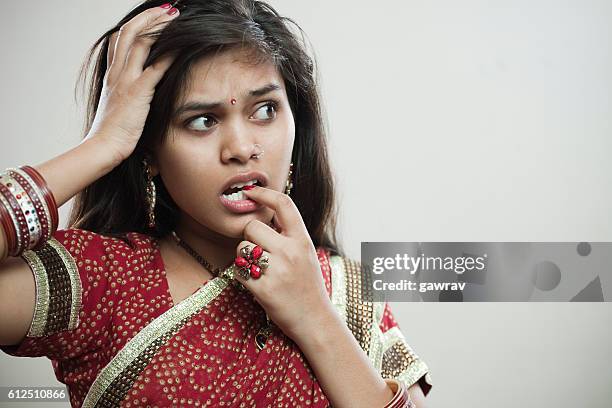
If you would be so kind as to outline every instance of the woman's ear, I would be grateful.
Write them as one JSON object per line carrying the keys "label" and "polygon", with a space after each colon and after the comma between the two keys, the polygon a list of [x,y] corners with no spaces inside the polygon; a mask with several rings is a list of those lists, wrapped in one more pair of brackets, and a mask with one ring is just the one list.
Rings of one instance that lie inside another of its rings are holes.
{"label": "woman's ear", "polygon": [[152,177],[154,177],[158,175],[159,174],[159,170],[157,165],[155,161],[156,160],[152,160],[151,165],[150,163]]}
{"label": "woman's ear", "polygon": [[145,153],[144,157],[151,172],[151,177],[156,177],[159,173],[159,169],[157,165],[157,161],[155,158],[155,156],[149,153]]}

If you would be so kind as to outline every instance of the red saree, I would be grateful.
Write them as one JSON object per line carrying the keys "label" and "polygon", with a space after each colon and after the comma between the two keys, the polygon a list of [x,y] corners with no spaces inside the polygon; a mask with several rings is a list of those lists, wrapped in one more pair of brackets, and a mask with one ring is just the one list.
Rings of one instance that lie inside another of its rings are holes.
{"label": "red saree", "polygon": [[[42,248],[24,253],[23,257],[32,269],[36,282],[36,308],[29,332],[19,345],[0,347],[6,353],[16,356],[46,356],[51,360],[57,379],[68,386],[71,404],[75,407],[194,406],[245,407],[329,407],[329,402],[296,344],[275,327],[263,350],[258,351],[253,338],[265,321],[265,313],[249,292],[223,277],[212,279],[186,299],[175,306],[172,302],[157,241],[146,235],[135,233],[128,234],[129,242],[78,229],[58,230]],[[330,298],[361,346],[384,378],[397,378],[411,385],[418,382],[426,395],[431,387],[427,365],[411,351],[387,304],[361,300],[359,262],[333,255],[319,247],[317,251]]]}

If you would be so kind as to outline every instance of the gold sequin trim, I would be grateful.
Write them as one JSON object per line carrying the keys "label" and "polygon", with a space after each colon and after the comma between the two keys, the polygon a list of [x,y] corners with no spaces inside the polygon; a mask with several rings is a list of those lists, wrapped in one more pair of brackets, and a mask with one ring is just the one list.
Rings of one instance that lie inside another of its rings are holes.
{"label": "gold sequin trim", "polygon": [[372,335],[371,330],[373,319],[373,308],[371,286],[363,278],[367,279],[369,274],[362,274],[359,262],[343,256],[343,261],[347,285],[347,323],[363,350],[369,355]]}
{"label": "gold sequin trim", "polygon": [[68,329],[69,330],[76,328],[79,322],[79,315],[82,304],[82,287],[78,270],[78,268],[74,259],[64,246],[63,246],[55,239],[51,239],[46,242],[55,249],[62,260],[70,279],[71,295],[72,299]]}
{"label": "gold sequin trim", "polygon": [[346,311],[346,282],[344,274],[343,262],[340,256],[330,256],[331,280],[332,289],[331,298],[332,303],[344,321],[346,321],[347,312]]}
{"label": "gold sequin trim", "polygon": [[[409,386],[413,385],[422,377],[427,374],[429,370],[426,364],[413,351],[406,341],[404,336],[398,327],[393,327],[384,333],[384,350],[381,375],[386,378],[394,378],[402,380]],[[429,384],[429,376],[425,379]]]}
{"label": "gold sequin trim", "polygon": [[384,314],[385,302],[373,302],[373,317],[371,329],[371,344],[369,356],[375,368],[380,371],[382,367],[382,363],[384,348],[384,336],[380,328],[380,323],[382,320]]}
{"label": "gold sequin trim", "polygon": [[50,238],[38,249],[25,251],[21,256],[29,266],[34,275],[36,292],[35,297],[35,307],[33,319],[27,335],[33,337],[42,337],[63,331],[76,329],[78,322],[78,317],[81,307],[81,298],[82,288],[80,278],[75,260],[67,250],[54,238]]}
{"label": "gold sequin trim", "polygon": [[49,286],[44,266],[34,252],[30,251],[25,251],[22,255],[22,257],[29,266],[33,273],[35,281],[35,304],[34,315],[27,336],[30,337],[40,337],[44,336],[44,329],[46,324],[49,305]]}
{"label": "gold sequin trim", "polygon": [[[409,387],[416,383],[424,376],[425,380],[427,384],[432,385],[428,371],[429,371],[428,367],[422,360],[418,359],[405,370],[394,378],[405,382]],[[424,388],[423,390],[425,393],[426,391]]]}
{"label": "gold sequin trim", "polygon": [[332,284],[332,302],[371,361],[376,369],[380,372],[383,378],[395,378],[404,382],[410,387],[424,376],[426,384],[431,385],[428,367],[411,349],[398,327],[394,327],[383,333],[379,327],[384,315],[385,302],[372,302],[371,284],[369,274],[361,272],[361,262],[335,255],[330,257],[330,261]]}
{"label": "gold sequin trim", "polygon": [[[345,309],[344,317],[346,323],[363,350],[369,355],[371,347],[372,330],[374,318],[371,286],[367,286],[367,282],[362,282],[363,278],[368,279],[368,274],[361,274],[360,262],[344,257],[336,255],[330,257],[330,266],[332,269],[332,279],[336,276],[336,293],[334,293],[334,286],[332,286],[332,299],[334,299],[334,303]],[[338,286],[339,276],[343,277],[344,282]],[[341,290],[344,285],[344,291]]]}
{"label": "gold sequin trim", "polygon": [[198,313],[213,300],[230,284],[230,280],[222,275],[213,279],[192,295],[171,308],[155,319],[132,338],[101,371],[89,390],[81,407],[118,407],[136,379],[135,374],[143,370],[148,362],[162,345],[174,335],[194,315]]}

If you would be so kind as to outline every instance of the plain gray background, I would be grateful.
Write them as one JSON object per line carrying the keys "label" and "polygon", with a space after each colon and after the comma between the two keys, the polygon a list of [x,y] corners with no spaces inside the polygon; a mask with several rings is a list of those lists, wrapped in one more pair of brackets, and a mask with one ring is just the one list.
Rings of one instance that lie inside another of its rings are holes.
{"label": "plain gray background", "polygon": [[[490,2],[486,1],[417,1],[335,2],[271,0],[271,4],[301,25],[313,45],[319,64],[322,94],[329,122],[331,155],[337,177],[342,213],[340,231],[350,256],[359,259],[360,241],[612,241],[609,211],[612,206],[611,126],[612,64],[612,2],[591,0]],[[393,303],[393,310],[412,347],[429,364],[435,385],[428,399],[430,407],[608,407],[612,406],[612,309],[609,304],[535,303],[485,303],[463,304]],[[3,131],[0,152],[0,168],[40,163],[78,144],[83,112],[73,101],[74,82],[88,47],[138,2],[121,0],[3,2],[0,28],[2,57],[0,106]],[[0,355],[0,385],[52,385],[56,383],[49,359],[13,358]]]}

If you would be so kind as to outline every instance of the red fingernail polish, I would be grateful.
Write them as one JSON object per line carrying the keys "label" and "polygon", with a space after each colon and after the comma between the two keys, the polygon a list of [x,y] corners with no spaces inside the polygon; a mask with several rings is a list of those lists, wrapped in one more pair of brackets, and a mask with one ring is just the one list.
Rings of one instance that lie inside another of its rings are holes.
{"label": "red fingernail polish", "polygon": [[170,3],[166,3],[162,5],[159,7],[165,9],[169,9],[171,8],[171,4]]}
{"label": "red fingernail polish", "polygon": [[243,189],[243,190],[247,190],[247,191],[252,189],[255,188],[255,185],[246,185],[248,186],[244,186]]}
{"label": "red fingernail polish", "polygon": [[167,14],[172,16],[173,15],[177,13],[178,11],[178,9],[173,7],[173,8],[170,9],[167,13]]}

